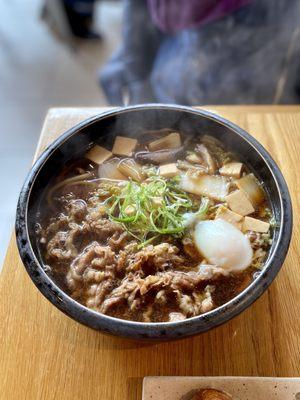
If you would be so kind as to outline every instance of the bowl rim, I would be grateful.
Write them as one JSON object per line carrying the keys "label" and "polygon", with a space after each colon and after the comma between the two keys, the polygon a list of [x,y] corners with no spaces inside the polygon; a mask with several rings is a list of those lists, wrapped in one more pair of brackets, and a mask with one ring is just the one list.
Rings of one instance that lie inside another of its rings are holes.
{"label": "bowl rim", "polygon": [[[203,332],[218,326],[228,321],[243,311],[259,298],[272,282],[282,266],[288,250],[292,233],[292,206],[289,191],[284,178],[279,168],[271,156],[258,141],[243,129],[223,117],[203,109],[177,105],[155,103],[116,108],[109,110],[86,119],[67,130],[48,146],[37,159],[28,173],[20,193],[17,208],[15,229],[18,249],[24,265],[31,279],[44,296],[54,305],[71,318],[92,328],[120,336],[138,339],[169,339],[189,336]],[[276,185],[280,199],[281,215],[280,229],[276,243],[266,262],[263,270],[257,278],[239,294],[228,302],[207,313],[192,317],[182,321],[145,323],[120,319],[102,314],[88,308],[74,300],[61,289],[56,284],[46,273],[35,254],[32,247],[28,230],[28,204],[35,181],[40,171],[55,150],[79,131],[97,122],[110,117],[139,110],[143,111],[148,109],[169,110],[189,113],[212,120],[230,129],[249,145],[259,154],[268,168]]]}

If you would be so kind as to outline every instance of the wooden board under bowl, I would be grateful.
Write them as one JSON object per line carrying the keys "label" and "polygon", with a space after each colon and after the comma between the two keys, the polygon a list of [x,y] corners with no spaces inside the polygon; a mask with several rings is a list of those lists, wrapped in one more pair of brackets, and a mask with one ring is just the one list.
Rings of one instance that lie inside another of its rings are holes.
{"label": "wooden board under bowl", "polygon": [[285,378],[263,377],[145,377],[143,383],[143,396],[142,400],[189,400],[196,391],[202,388],[212,388],[224,391],[232,396],[234,400],[300,400],[300,378]]}

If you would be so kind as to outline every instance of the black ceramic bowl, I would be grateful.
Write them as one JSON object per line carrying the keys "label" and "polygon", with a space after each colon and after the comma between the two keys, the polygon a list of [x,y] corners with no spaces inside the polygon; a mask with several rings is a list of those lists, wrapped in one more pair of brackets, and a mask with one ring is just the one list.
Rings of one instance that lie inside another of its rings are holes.
{"label": "black ceramic bowl", "polygon": [[[45,297],[63,312],[74,319],[92,328],[111,334],[138,339],[171,339],[184,337],[206,331],[223,323],[240,313],[260,296],[272,282],[282,265],[289,246],[292,228],[292,211],[290,198],[287,186],[279,168],[267,152],[253,137],[237,126],[221,117],[206,111],[178,106],[159,105],[144,105],[119,109],[98,115],[87,120],[70,129],[49,146],[33,166],[22,188],[17,209],[16,230],[17,241],[20,254],[28,273],[35,284]],[[264,184],[278,226],[275,230],[273,243],[263,271],[243,292],[224,305],[205,314],[182,321],[163,323],[138,323],[114,318],[100,314],[83,306],[64,293],[45,271],[37,246],[35,230],[36,217],[45,186],[67,161],[78,158],[95,142],[106,147],[111,146],[115,136],[120,134],[137,137],[142,134],[143,130],[166,128],[172,128],[190,134],[209,134],[218,138],[239,155],[240,159],[255,173]]]}

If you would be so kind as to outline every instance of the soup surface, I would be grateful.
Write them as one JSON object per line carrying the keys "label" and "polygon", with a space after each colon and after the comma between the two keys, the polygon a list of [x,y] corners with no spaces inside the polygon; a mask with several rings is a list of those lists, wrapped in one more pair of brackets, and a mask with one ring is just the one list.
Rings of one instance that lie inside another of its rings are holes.
{"label": "soup surface", "polygon": [[262,185],[248,168],[217,140],[209,136],[191,138],[169,129],[149,131],[142,135],[144,143],[132,138],[117,136],[111,150],[95,145],[78,162],[66,165],[46,191],[37,226],[37,230],[40,250],[48,272],[71,297],[86,306],[98,312],[119,318],[143,322],[177,321],[205,313],[227,302],[249,285],[262,268],[272,241],[272,217]]}

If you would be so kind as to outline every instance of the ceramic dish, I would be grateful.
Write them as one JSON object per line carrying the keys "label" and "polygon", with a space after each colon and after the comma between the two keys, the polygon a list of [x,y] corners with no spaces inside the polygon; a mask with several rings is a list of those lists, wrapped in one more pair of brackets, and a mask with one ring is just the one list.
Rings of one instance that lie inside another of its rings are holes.
{"label": "ceramic dish", "polygon": [[[20,255],[30,277],[44,296],[64,313],[81,323],[103,332],[135,339],[155,339],[166,340],[180,338],[204,332],[225,322],[237,315],[254,302],[269,286],[282,266],[289,246],[292,229],[292,208],[287,185],[278,167],[267,151],[249,134],[234,124],[223,118],[206,111],[185,107],[154,104],[156,105],[143,105],[118,109],[90,118],[67,131],[48,147],[32,167],[21,191],[18,204],[16,222],[16,236]],[[57,173],[67,161],[74,160],[82,156],[92,143],[97,143],[103,146],[109,146],[116,135],[130,131],[131,135],[140,136],[146,129],[160,129],[165,127],[180,130],[189,134],[200,132],[216,137],[239,156],[240,160],[248,166],[263,183],[278,227],[274,230],[273,242],[262,272],[244,291],[227,303],[205,314],[177,322],[143,323],[123,320],[100,314],[78,303],[61,290],[55,282],[45,271],[38,249],[35,230],[36,216],[45,187],[53,175]]]}

